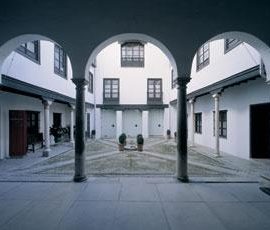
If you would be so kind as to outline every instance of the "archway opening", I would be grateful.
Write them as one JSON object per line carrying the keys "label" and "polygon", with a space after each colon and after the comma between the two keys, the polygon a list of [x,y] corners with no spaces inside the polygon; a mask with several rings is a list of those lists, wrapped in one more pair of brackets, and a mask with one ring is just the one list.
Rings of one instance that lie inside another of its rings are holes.
{"label": "archway opening", "polygon": [[[244,172],[242,165],[248,165],[252,161],[254,168],[252,170],[257,171],[256,177],[259,178],[261,174],[268,170],[267,165],[269,157],[269,119],[270,103],[268,95],[270,90],[267,82],[269,78],[269,67],[270,49],[265,43],[253,35],[241,32],[227,32],[218,35],[210,39],[199,47],[197,52],[194,57],[191,69],[191,80],[187,87],[188,109],[188,138],[190,146],[190,152],[202,152],[208,154],[213,158],[213,164],[218,170],[229,169],[224,171],[224,176],[227,173],[232,174],[228,177],[252,177],[249,171]],[[253,161],[254,158],[263,158],[268,160],[260,160],[262,168],[258,167],[258,160]],[[214,156],[221,156],[219,159]],[[242,158],[241,162],[238,157]]]}
{"label": "archway opening", "polygon": [[72,67],[71,62],[63,47],[53,40],[43,35],[31,34],[26,34],[12,38],[0,47],[0,67],[1,75],[0,80],[1,84],[0,105],[0,142],[0,159],[23,157],[26,155],[33,160],[28,162],[34,163],[44,156],[48,156],[55,155],[60,149],[60,144],[69,142],[73,140],[73,134],[74,119],[71,115],[71,108],[75,103],[75,88],[72,82]]}

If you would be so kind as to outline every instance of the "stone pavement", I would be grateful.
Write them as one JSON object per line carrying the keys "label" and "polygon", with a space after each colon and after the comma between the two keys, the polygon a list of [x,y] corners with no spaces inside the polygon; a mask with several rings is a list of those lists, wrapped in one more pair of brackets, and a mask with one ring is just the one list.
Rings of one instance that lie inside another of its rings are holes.
{"label": "stone pavement", "polygon": [[195,229],[206,230],[222,230],[226,229],[233,230],[247,230],[252,229],[269,230],[270,222],[270,197],[261,191],[258,183],[197,183],[183,184],[172,178],[162,177],[91,177],[84,183],[38,183],[0,182],[0,230],[29,230],[72,229],[125,230],[139,229],[144,230],[191,230]]}

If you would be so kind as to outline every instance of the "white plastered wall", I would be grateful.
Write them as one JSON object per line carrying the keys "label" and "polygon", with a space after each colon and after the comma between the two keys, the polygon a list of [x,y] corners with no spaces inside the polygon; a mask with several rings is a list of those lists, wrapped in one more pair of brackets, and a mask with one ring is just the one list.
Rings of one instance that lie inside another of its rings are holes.
{"label": "white plastered wall", "polygon": [[[248,159],[250,154],[250,105],[270,102],[269,87],[262,78],[230,88],[229,88],[222,93],[220,99],[220,110],[227,110],[227,138],[220,138],[220,151],[228,153],[243,158]],[[212,148],[215,146],[215,138],[213,135],[213,122],[214,100],[210,94],[196,99],[194,110],[196,112],[202,112],[202,134],[195,133],[194,143]],[[189,128],[191,123],[190,116],[188,116]],[[190,109],[188,106],[188,113],[190,113]]]}

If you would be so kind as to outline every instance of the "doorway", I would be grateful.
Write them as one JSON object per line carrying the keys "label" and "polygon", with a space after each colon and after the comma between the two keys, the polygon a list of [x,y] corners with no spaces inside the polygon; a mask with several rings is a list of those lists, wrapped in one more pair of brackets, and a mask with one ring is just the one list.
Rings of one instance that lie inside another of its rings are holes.
{"label": "doorway", "polygon": [[10,110],[9,113],[9,152],[10,156],[17,157],[19,157],[25,155],[27,151],[27,115],[26,111],[12,110]]}
{"label": "doorway", "polygon": [[253,158],[270,158],[270,103],[266,103],[264,104],[251,105],[250,107],[250,157]]}
{"label": "doorway", "polygon": [[61,124],[62,124],[61,113],[53,113],[53,127],[58,128],[62,127]]}

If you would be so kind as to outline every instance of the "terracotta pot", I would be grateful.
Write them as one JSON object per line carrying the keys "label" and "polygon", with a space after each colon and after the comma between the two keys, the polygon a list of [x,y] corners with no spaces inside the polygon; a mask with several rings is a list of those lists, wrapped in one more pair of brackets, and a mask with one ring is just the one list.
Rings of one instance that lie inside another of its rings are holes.
{"label": "terracotta pot", "polygon": [[142,150],[143,152],[143,144],[138,144],[137,146],[137,150],[141,152]]}
{"label": "terracotta pot", "polygon": [[119,148],[119,151],[124,151],[124,146],[126,145],[122,144],[118,144]]}

